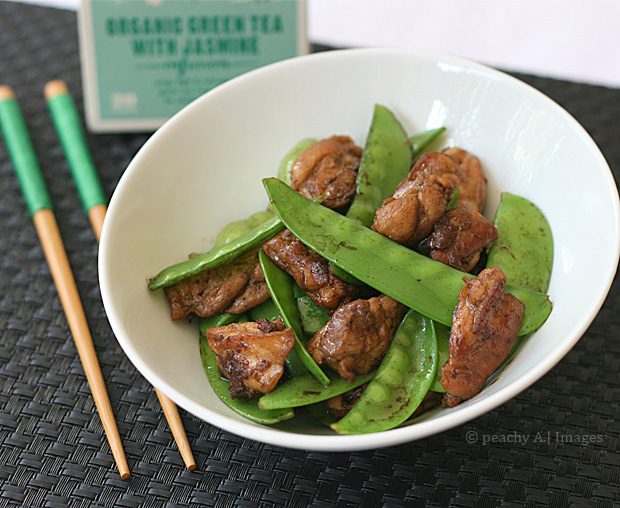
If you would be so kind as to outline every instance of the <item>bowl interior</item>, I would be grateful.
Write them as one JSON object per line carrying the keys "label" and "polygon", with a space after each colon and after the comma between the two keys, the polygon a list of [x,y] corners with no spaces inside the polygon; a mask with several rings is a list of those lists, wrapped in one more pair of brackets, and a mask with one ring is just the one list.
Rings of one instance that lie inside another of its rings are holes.
{"label": "bowl interior", "polygon": [[[605,159],[582,127],[555,103],[523,83],[491,69],[456,58],[388,49],[340,51],[301,57],[259,69],[212,90],[185,108],[151,137],[126,170],[110,202],[101,242],[99,263],[102,297],[113,331],[127,355],[146,378],[184,409],[225,430],[263,442],[302,449],[347,450],[384,446],[420,438],[460,424],[508,400],[544,375],[579,339],[602,305],[618,265],[618,193]],[[488,180],[487,217],[492,218],[502,190],[528,197],[545,212],[554,234],[555,260],[549,293],[555,307],[546,324],[524,342],[513,359],[480,395],[456,408],[431,412],[419,421],[388,432],[358,436],[339,436],[304,415],[272,428],[250,423],[226,408],[212,392],[200,361],[197,325],[171,321],[164,292],[148,293],[146,280],[167,265],[183,260],[189,253],[208,251],[220,227],[268,206],[260,178],[275,175],[282,156],[301,138],[347,134],[363,146],[376,102],[392,109],[410,134],[442,125],[447,128],[440,146],[461,146],[480,157]]]}

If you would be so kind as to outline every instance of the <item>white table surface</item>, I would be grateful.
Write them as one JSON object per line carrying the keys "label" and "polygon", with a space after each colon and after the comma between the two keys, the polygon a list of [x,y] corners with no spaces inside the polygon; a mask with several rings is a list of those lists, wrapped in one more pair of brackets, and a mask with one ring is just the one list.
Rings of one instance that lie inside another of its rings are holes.
{"label": "white table surface", "polygon": [[[620,87],[620,31],[617,27],[620,17],[620,0],[348,0],[307,0],[308,12],[308,32],[311,41],[340,47],[363,46],[394,46],[461,56],[507,70],[612,87]],[[78,9],[80,0],[25,0],[31,3],[69,9]]]}

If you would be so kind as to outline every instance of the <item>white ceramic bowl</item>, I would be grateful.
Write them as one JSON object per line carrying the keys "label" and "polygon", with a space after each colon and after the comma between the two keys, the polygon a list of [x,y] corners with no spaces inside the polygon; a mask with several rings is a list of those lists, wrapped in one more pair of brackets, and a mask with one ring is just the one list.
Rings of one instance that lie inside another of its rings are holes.
{"label": "white ceramic bowl", "polygon": [[[104,305],[113,330],[124,351],[146,379],[184,409],[215,426],[250,439],[290,448],[337,451],[376,448],[422,438],[455,427],[509,400],[548,372],[577,342],[600,309],[617,268],[619,252],[619,206],[616,186],[605,160],[587,133],[569,114],[544,95],[514,78],[463,59],[391,49],[365,49],[322,53],[285,61],[248,73],[205,94],[168,121],[146,143],[124,173],[111,200],[102,235],[99,257],[100,284]],[[493,216],[501,191],[509,191],[532,199],[548,217],[554,235],[555,259],[549,292],[555,308],[545,325],[525,342],[497,378],[476,397],[455,408],[433,411],[419,422],[381,433],[342,437],[310,419],[296,418],[273,427],[252,424],[227,408],[213,393],[201,365],[196,324],[172,322],[163,292],[149,293],[146,279],[190,253],[208,250],[218,230],[225,224],[265,208],[267,201],[260,178],[275,175],[282,156],[301,138],[347,134],[363,145],[376,102],[391,108],[410,134],[441,125],[446,125],[445,144],[461,146],[480,156],[488,179],[487,217]]]}

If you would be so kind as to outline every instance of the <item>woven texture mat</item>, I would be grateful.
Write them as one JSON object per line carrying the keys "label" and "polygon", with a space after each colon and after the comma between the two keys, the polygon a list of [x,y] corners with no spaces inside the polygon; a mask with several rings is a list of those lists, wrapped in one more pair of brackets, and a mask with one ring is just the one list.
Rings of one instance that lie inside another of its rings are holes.
{"label": "woven texture mat", "polygon": [[[50,274],[3,143],[0,147],[0,507],[152,507],[211,506],[220,507],[297,506],[325,507],[434,506],[478,507],[501,506],[613,506],[620,497],[620,287],[615,283],[600,314],[574,349],[546,377],[502,407],[459,427],[424,440],[375,451],[347,453],[311,453],[268,446],[234,436],[180,411],[198,466],[196,471],[186,471],[153,390],[126,358],[112,334],[103,309],[97,281],[97,244],[82,208],[41,93],[47,80],[65,79],[81,110],[81,91],[75,13],[0,1],[0,82],[13,87],[23,110],[41,163],[96,346],[132,474],[128,481],[121,480],[109,449]],[[620,170],[620,91],[527,76],[519,76],[560,103],[586,127],[602,150],[617,177]],[[109,197],[128,162],[149,136],[143,135],[89,135],[87,140]],[[509,435],[529,436],[527,443],[506,442]],[[483,443],[484,435],[499,442]]]}

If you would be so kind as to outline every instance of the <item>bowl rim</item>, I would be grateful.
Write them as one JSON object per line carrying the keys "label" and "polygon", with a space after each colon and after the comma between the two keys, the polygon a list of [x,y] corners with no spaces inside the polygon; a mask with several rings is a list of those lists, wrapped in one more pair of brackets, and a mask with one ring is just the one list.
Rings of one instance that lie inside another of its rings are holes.
{"label": "bowl rim", "polygon": [[[122,327],[115,317],[106,313],[114,334],[122,349],[140,373],[155,387],[160,390],[178,405],[197,417],[227,432],[268,444],[287,448],[318,451],[354,451],[390,446],[427,437],[459,426],[503,404],[525,390],[545,375],[570,351],[583,335],[601,309],[612,285],[620,257],[620,234],[616,234],[612,246],[615,266],[609,266],[601,278],[605,280],[605,286],[597,301],[593,302],[590,312],[581,316],[570,339],[563,342],[553,353],[543,358],[516,381],[468,405],[463,405],[451,411],[451,418],[431,419],[377,433],[350,435],[301,434],[239,420],[209,409],[197,403],[173,387],[146,364],[129,340],[125,339],[120,332]],[[584,127],[560,105],[539,90],[509,74],[476,62],[457,56],[398,48],[358,48],[335,50],[304,55],[273,63],[238,76],[212,89],[191,102],[163,124],[144,144],[135,155],[121,177],[110,201],[108,215],[114,215],[115,197],[121,193],[133,170],[154,144],[192,112],[198,103],[209,99],[221,89],[237,82],[251,79],[254,75],[268,73],[277,68],[298,65],[301,60],[338,59],[350,54],[381,53],[388,55],[407,55],[414,59],[429,59],[483,72],[496,79],[506,81],[528,89],[557,111],[588,143],[590,150],[601,166],[607,170],[605,174],[612,192],[613,212],[616,230],[620,230],[620,205],[617,186],[610,168],[601,151]],[[110,278],[109,265],[107,261],[110,248],[111,225],[115,220],[106,220],[103,227],[98,259],[99,281],[104,307],[109,309],[113,296],[113,289],[108,282]]]}

